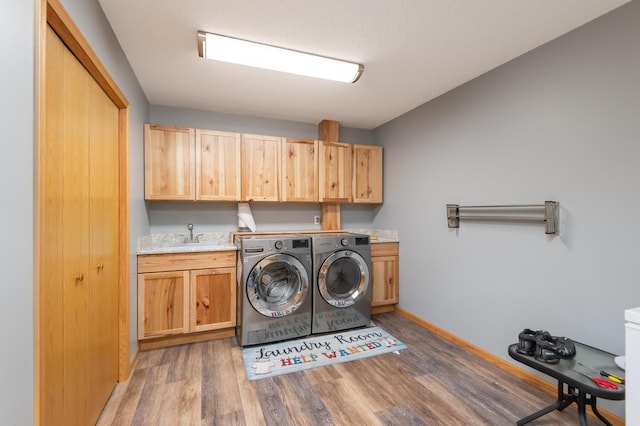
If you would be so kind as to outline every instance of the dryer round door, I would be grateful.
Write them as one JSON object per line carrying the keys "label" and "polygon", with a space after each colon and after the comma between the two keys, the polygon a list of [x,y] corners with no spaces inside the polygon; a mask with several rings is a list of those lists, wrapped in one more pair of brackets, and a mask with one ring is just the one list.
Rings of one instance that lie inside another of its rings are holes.
{"label": "dryer round door", "polygon": [[261,314],[268,317],[281,317],[289,315],[294,312],[302,305],[306,298],[309,290],[308,274],[302,263],[296,257],[283,253],[267,256],[253,267],[247,279],[246,290],[248,299],[252,306]]}
{"label": "dryer round door", "polygon": [[370,283],[370,274],[368,266],[364,258],[356,252],[348,250],[341,250],[333,253],[328,257],[324,261],[319,269],[318,276],[318,290],[326,302],[333,306],[342,308],[351,306],[361,300],[366,296]]}

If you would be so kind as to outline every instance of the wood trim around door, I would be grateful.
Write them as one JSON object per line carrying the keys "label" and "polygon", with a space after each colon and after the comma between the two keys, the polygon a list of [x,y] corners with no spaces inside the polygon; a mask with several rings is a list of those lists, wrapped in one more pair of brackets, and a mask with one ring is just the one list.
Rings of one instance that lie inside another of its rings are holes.
{"label": "wood trim around door", "polygon": [[112,101],[119,109],[119,131],[118,135],[119,167],[118,256],[119,271],[118,278],[118,381],[126,380],[130,374],[132,362],[129,357],[129,174],[129,102],[109,74],[59,0],[39,0],[37,4],[37,22],[35,70],[35,98],[36,111],[34,135],[36,145],[34,149],[36,169],[34,198],[35,208],[34,227],[34,318],[34,424],[41,424],[41,366],[42,349],[40,342],[40,329],[41,304],[47,302],[40,299],[40,275],[42,270],[39,249],[43,237],[41,233],[40,201],[43,176],[40,173],[41,152],[44,145],[44,130],[47,119],[44,106],[45,99],[44,92],[45,88],[44,61],[46,49],[46,29],[49,24]]}

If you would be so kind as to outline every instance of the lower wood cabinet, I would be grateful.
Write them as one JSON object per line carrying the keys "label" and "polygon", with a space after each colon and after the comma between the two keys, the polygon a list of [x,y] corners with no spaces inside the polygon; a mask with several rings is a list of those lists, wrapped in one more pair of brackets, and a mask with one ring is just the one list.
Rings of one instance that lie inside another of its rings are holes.
{"label": "lower wood cabinet", "polygon": [[[208,252],[138,255],[138,339],[141,340],[233,328],[236,324],[236,251],[222,251],[218,252]],[[189,340],[176,340],[175,343],[184,343]]]}
{"label": "lower wood cabinet", "polygon": [[399,298],[399,264],[398,249],[399,243],[393,242],[391,243],[375,243],[371,244],[372,286],[372,313],[380,313],[395,310],[395,306],[398,302]]}

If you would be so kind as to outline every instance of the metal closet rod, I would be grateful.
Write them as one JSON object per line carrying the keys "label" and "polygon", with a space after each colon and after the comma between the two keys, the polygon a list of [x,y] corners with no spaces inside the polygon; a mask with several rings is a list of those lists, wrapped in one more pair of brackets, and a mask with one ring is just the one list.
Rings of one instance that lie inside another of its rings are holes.
{"label": "metal closet rod", "polygon": [[[558,234],[558,202],[554,201],[545,201],[545,204],[520,204],[498,205],[480,205],[462,206],[455,204],[447,204],[447,219],[449,228],[459,228],[459,221],[462,219],[484,221],[482,220],[497,221],[513,221],[536,222],[541,221],[545,222],[545,234]],[[519,213],[513,216],[489,214],[481,215],[472,214],[468,215],[460,215],[461,210],[468,209],[478,210],[487,209],[499,209],[503,210],[514,209],[535,209],[541,209],[544,214],[544,217],[532,216],[524,216]]]}

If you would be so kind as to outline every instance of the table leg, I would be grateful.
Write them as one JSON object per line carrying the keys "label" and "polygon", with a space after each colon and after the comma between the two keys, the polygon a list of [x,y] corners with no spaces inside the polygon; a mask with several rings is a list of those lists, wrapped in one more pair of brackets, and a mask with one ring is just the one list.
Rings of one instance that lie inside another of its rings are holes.
{"label": "table leg", "polygon": [[573,393],[569,394],[564,394],[564,384],[562,381],[558,381],[558,395],[557,399],[555,403],[536,412],[516,422],[517,426],[521,426],[534,420],[555,410],[561,411],[575,401],[575,396]]}
{"label": "table leg", "polygon": [[600,414],[596,407],[596,397],[592,395],[589,402],[591,406],[593,412],[604,424],[608,426],[612,426],[612,424],[604,417]]}
{"label": "table leg", "polygon": [[564,385],[561,381],[558,388],[558,399],[563,399],[563,403],[561,405],[558,409],[558,411],[561,411],[572,404],[572,403],[577,401],[577,397],[578,391],[573,387],[569,385],[566,395],[563,391]]}
{"label": "table leg", "polygon": [[580,426],[587,426],[586,413],[586,394],[583,392],[579,392],[578,397],[578,412],[579,422]]}

